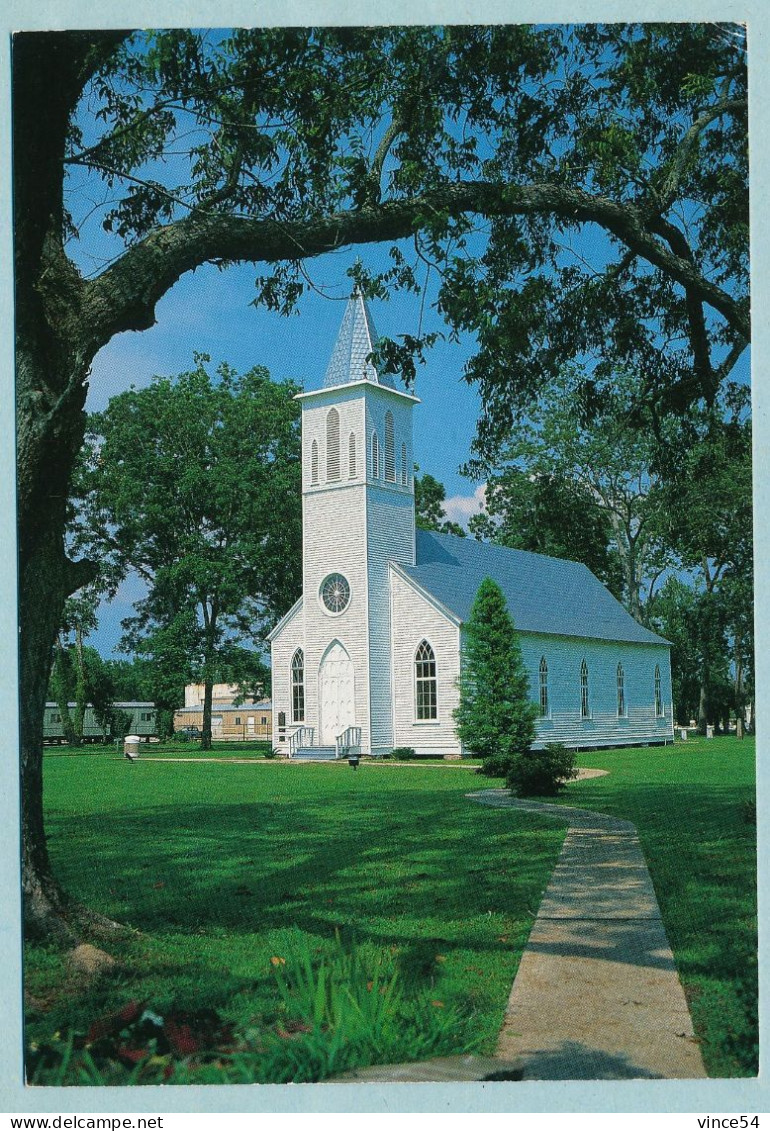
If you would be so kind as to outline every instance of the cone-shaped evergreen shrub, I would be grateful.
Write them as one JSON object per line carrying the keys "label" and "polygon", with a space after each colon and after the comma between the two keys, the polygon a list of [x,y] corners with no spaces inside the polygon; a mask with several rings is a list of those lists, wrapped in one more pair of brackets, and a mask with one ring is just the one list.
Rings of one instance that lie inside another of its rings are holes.
{"label": "cone-shaped evergreen shrub", "polygon": [[515,756],[528,750],[535,736],[536,705],[530,699],[529,684],[512,618],[508,612],[504,595],[496,583],[488,578],[481,583],[464,630],[462,668],[459,682],[460,700],[454,716],[458,735],[466,750],[481,758],[500,776],[504,776],[511,761]]}

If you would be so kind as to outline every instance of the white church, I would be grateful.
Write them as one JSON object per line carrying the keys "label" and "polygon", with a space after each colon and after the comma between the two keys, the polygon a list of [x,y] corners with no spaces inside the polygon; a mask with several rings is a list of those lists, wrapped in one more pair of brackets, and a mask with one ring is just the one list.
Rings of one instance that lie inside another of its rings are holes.
{"label": "white church", "polygon": [[674,741],[669,643],[637,623],[584,565],[415,528],[412,414],[419,401],[389,376],[380,376],[369,359],[377,339],[365,300],[358,294],[349,301],[321,390],[299,394],[302,412],[303,595],[271,632],[274,744],[293,758],[340,758],[354,752],[382,757],[396,747],[412,747],[419,756],[462,754],[454,723],[464,627],[481,580],[490,576],[502,588],[519,637],[533,698],[539,708],[536,746],[556,740],[575,748],[666,743]]}

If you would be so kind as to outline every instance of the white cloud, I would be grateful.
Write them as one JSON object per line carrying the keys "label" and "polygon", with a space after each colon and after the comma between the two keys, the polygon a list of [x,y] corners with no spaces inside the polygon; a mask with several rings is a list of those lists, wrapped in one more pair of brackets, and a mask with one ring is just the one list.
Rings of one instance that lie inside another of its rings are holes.
{"label": "white cloud", "polygon": [[466,526],[469,518],[485,509],[487,484],[483,483],[478,486],[471,496],[457,495],[451,497],[444,502],[443,508],[447,518],[460,524]]}

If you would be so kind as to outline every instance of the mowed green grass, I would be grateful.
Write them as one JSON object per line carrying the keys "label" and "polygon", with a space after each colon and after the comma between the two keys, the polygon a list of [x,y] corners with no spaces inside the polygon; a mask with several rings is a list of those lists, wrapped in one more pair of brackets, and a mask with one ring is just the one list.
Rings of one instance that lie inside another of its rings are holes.
{"label": "mowed green grass", "polygon": [[459,1019],[430,1052],[492,1051],[521,954],[564,837],[564,828],[547,819],[481,807],[467,800],[464,793],[489,783],[464,769],[363,765],[357,772],[342,764],[315,765],[139,762],[130,764],[110,751],[102,757],[48,758],[44,770],[50,853],[57,876],[76,900],[140,931],[142,936],[108,946],[128,970],[85,989],[65,973],[58,954],[30,946],[27,957],[27,990],[39,1004],[29,1017],[28,1036],[33,1045],[47,1042],[53,1033],[86,1033],[92,1021],[137,998],[157,1013],[211,1007],[244,1035],[274,1029],[281,1010],[276,971],[289,977],[299,939],[321,956],[340,933],[344,945],[355,947],[375,975],[396,972],[405,998],[427,1001],[431,1008]]}
{"label": "mowed green grass", "polygon": [[626,818],[636,825],[690,1009],[708,1073],[713,1076],[755,1075],[757,1071],[757,931],[756,828],[747,817],[747,804],[755,800],[755,746],[753,738],[718,737],[711,740],[691,738],[672,747],[588,752],[580,755],[580,764],[610,770],[609,776],[572,783],[560,800],[564,804],[573,804]]}
{"label": "mowed green grass", "polygon": [[[491,1052],[528,931],[563,838],[563,830],[547,819],[477,806],[464,793],[500,783],[451,766],[339,765],[128,763],[109,753],[102,757],[46,759],[46,793],[51,850],[58,876],[80,901],[141,930],[141,938],[109,947],[129,971],[81,993],[63,974],[59,955],[30,947],[27,989],[47,1006],[31,1015],[28,1035],[38,1044],[53,1032],[86,1031],[91,1020],[137,997],[158,1011],[211,1004],[241,1032],[265,1031],[280,1014],[275,959],[287,958],[289,969],[300,938],[319,956],[329,950],[337,930],[374,969],[396,970],[405,991],[466,1022],[452,1026],[430,1053]],[[637,826],[709,1074],[716,1077],[756,1074],[756,829],[747,819],[746,804],[754,799],[754,742],[721,737],[657,747],[581,754],[581,764],[610,770],[609,776],[571,784],[560,801],[622,816]]]}

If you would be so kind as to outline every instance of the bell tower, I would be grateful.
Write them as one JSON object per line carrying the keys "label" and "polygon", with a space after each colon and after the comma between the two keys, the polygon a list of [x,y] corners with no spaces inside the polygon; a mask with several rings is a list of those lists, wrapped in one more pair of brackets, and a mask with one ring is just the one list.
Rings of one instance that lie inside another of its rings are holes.
{"label": "bell tower", "polygon": [[393,745],[389,560],[412,566],[415,560],[415,529],[412,434],[412,411],[418,399],[399,387],[391,375],[379,375],[370,358],[378,339],[364,297],[357,291],[348,303],[321,389],[299,395],[302,413],[303,580],[306,672],[318,672],[318,678],[306,678],[306,710],[323,745],[348,724],[362,727],[362,747],[368,752],[383,753]]}

